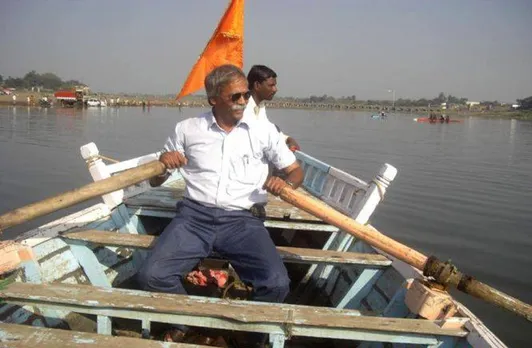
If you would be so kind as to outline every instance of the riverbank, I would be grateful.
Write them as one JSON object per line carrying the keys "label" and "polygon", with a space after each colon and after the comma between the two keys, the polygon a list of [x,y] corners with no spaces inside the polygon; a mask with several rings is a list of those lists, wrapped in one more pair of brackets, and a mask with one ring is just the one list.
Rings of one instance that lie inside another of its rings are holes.
{"label": "riverbank", "polygon": [[[466,109],[444,110],[413,106],[409,107],[397,107],[393,111],[388,105],[367,105],[362,102],[353,104],[303,103],[280,98],[265,104],[268,108],[277,109],[299,109],[333,111],[366,111],[378,113],[382,110],[389,114],[394,113],[409,113],[413,115],[427,115],[432,112],[438,114],[446,114],[453,118],[463,118],[472,116],[476,117],[527,120],[532,120],[532,110],[509,110],[505,108],[497,108],[490,110],[484,110],[476,109],[470,110]],[[178,102],[173,97],[149,96],[147,95],[139,96],[111,94],[98,94],[98,98],[116,101],[120,97],[120,106],[148,106],[171,107],[208,107],[205,97],[199,96],[194,96],[186,97]],[[53,99],[53,94],[47,93],[22,92],[17,94],[16,106],[33,106],[38,105],[38,100],[45,96]],[[0,105],[13,105],[13,100],[11,95],[0,95]],[[33,96],[35,101],[34,105],[28,105],[27,98]]]}

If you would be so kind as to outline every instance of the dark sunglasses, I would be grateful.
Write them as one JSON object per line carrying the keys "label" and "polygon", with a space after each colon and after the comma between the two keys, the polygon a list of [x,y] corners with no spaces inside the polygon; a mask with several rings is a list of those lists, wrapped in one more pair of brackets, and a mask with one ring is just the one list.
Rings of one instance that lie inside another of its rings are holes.
{"label": "dark sunglasses", "polygon": [[248,90],[247,92],[243,92],[237,93],[232,94],[231,97],[232,102],[237,102],[242,96],[246,101],[250,99],[251,94]]}

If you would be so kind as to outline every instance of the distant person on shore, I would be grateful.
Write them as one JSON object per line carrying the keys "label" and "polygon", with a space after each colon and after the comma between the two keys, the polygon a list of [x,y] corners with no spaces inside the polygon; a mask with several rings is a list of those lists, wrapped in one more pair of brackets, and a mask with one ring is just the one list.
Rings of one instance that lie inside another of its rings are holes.
{"label": "distant person on shore", "polygon": [[16,94],[13,94],[12,98],[13,102],[13,105],[17,105],[16,104],[17,97]]}
{"label": "distant person on shore", "polygon": [[[262,65],[254,65],[250,70],[247,76],[249,91],[250,89],[251,97],[247,104],[245,111],[246,114],[252,114],[256,119],[270,122],[266,113],[265,101],[271,101],[278,90],[277,85],[277,74],[269,67]],[[276,125],[290,150],[293,151],[300,150],[300,147],[296,141],[291,137],[284,134],[277,125]]]}

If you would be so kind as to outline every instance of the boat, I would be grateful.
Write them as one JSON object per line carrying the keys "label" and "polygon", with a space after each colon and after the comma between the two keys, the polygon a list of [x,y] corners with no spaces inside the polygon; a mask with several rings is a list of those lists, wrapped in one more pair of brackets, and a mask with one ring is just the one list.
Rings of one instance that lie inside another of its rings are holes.
{"label": "boat", "polygon": [[46,98],[43,98],[39,100],[39,106],[45,108],[47,108],[52,107],[52,103],[50,99]]}
{"label": "boat", "polygon": [[371,115],[371,118],[374,119],[385,119],[389,116],[383,112],[380,112],[382,113],[376,114]]}
{"label": "boat", "polygon": [[421,122],[434,124],[451,123],[461,123],[464,121],[462,120],[452,119],[446,120],[438,119],[440,118],[435,119],[431,119],[428,117],[421,117],[419,118],[414,118],[413,121],[416,122]]}
{"label": "boat", "polygon": [[87,107],[99,107],[100,105],[100,101],[98,99],[92,98],[90,98],[86,100],[86,103]]}
{"label": "boat", "polygon": [[[363,347],[418,345],[446,347],[506,347],[503,343],[471,312],[412,266],[307,212],[271,195],[267,204],[265,223],[288,269],[292,282],[290,294],[285,304],[261,303],[247,300],[251,289],[238,281],[238,277],[227,262],[214,255],[200,265],[198,270],[225,271],[229,279],[225,286],[187,284],[189,296],[146,292],[135,289],[135,274],[157,236],[174,216],[175,205],[183,197],[185,182],[177,171],[160,187],[153,188],[145,181],[103,195],[100,202],[23,233],[16,241],[6,242],[0,250],[0,274],[4,274],[4,284],[0,284],[0,342],[9,346],[13,341],[20,345],[51,346],[58,342],[69,343],[92,342],[96,346],[130,345],[137,347],[152,347],[157,334],[156,323],[185,324],[220,333],[232,348],[241,332],[260,332],[268,335],[271,347],[306,347],[344,345]],[[332,211],[351,218],[365,228],[381,235],[368,221],[395,179],[397,168],[385,163],[375,176],[366,181],[300,151],[296,155],[305,173],[304,185],[294,192],[325,205]],[[107,165],[94,142],[81,147],[81,154],[94,181],[91,185],[102,184],[156,162],[159,152]]]}
{"label": "boat", "polygon": [[87,107],[106,107],[107,105],[106,101],[94,98],[88,98],[86,102]]}

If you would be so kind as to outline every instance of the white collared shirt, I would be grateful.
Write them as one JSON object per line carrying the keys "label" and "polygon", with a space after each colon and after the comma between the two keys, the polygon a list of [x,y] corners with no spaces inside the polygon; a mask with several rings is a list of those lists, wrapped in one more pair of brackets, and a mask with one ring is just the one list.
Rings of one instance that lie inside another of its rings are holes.
{"label": "white collared shirt", "polygon": [[[264,104],[264,102],[262,102],[257,105],[255,100],[254,100],[253,96],[251,96],[247,104],[246,108],[244,112],[245,114],[247,113],[249,118],[254,117],[257,121],[261,121],[271,123],[268,118],[266,112],[266,108]],[[289,136],[285,135],[281,130],[280,133],[282,139],[285,144],[288,137]]]}
{"label": "white collared shirt", "polygon": [[254,96],[251,96],[246,106],[245,112],[246,112],[253,115],[254,116],[256,120],[262,120],[269,121],[266,114],[266,109],[264,103],[265,102],[262,102],[257,105],[253,97]]}
{"label": "white collared shirt", "polygon": [[164,147],[165,151],[178,151],[185,155],[188,161],[180,170],[186,183],[186,189],[185,196],[206,205],[231,210],[249,209],[254,203],[267,203],[267,193],[262,187],[268,175],[267,166],[268,161],[280,170],[294,163],[296,159],[293,153],[289,150],[273,124],[259,121],[248,116],[245,112],[241,121],[228,134],[217,125],[214,114],[210,111],[197,117],[188,119],[180,122],[176,125],[175,134],[169,137]]}

